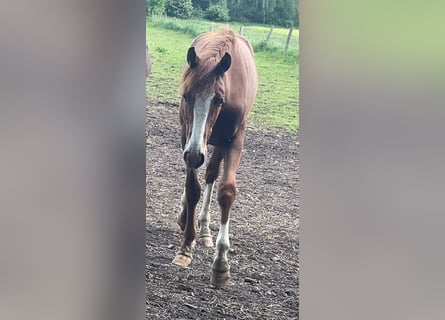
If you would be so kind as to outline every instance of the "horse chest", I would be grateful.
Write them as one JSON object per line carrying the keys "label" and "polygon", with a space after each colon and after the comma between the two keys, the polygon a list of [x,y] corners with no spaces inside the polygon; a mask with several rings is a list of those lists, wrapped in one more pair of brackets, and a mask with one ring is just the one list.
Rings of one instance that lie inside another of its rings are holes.
{"label": "horse chest", "polygon": [[235,113],[231,112],[226,112],[222,111],[219,116],[213,128],[212,133],[208,141],[209,144],[217,146],[224,146],[229,145],[232,141],[235,134],[239,126],[239,115]]}

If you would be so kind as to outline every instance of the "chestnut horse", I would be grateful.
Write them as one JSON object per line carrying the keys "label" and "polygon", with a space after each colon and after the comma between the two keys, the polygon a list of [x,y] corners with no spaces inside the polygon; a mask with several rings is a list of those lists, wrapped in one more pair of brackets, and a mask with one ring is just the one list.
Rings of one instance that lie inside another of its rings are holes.
{"label": "chestnut horse", "polygon": [[213,152],[208,162],[205,175],[205,187],[202,206],[198,219],[198,240],[204,247],[213,247],[213,242],[209,227],[209,206],[215,181],[218,177],[222,160],[224,162],[222,179],[219,184],[217,198],[221,211],[220,229],[216,241],[216,249],[213,263],[211,281],[216,287],[224,286],[229,278],[229,267],[227,255],[230,246],[229,237],[229,219],[236,192],[236,172],[238,168],[245,138],[247,117],[255,100],[258,82],[253,50],[247,39],[229,30],[218,31],[205,33],[194,39],[187,53],[187,62],[183,75],[181,85],[182,98],[180,104],[181,141],[186,169],[186,177],[185,188],[181,198],[182,210],[178,218],[178,223],[183,233],[183,242],[172,263],[186,268],[192,261],[192,252],[196,236],[195,221],[195,210],[201,194],[201,188],[197,178],[197,169],[203,165],[207,151],[207,143],[214,146]]}

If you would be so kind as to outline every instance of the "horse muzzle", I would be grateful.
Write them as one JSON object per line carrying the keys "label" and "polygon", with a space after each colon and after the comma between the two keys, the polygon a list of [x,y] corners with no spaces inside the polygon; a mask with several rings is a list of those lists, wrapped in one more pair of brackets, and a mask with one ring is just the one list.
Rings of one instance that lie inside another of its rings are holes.
{"label": "horse muzzle", "polygon": [[202,166],[205,160],[205,154],[198,150],[191,151],[187,150],[183,152],[183,157],[186,164],[189,168],[197,169]]}

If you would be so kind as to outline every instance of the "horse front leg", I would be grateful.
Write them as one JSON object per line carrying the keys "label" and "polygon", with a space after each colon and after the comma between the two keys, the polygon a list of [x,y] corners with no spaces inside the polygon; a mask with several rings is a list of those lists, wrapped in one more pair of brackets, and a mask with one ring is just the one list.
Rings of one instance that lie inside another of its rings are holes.
{"label": "horse front leg", "polygon": [[201,188],[197,178],[196,171],[195,169],[191,169],[187,168],[187,173],[185,189],[185,198],[186,220],[183,235],[183,242],[181,247],[173,260],[173,264],[175,264],[183,267],[187,267],[191,263],[192,259],[192,253],[193,249],[194,241],[196,237],[195,220],[195,209],[200,197]]}
{"label": "horse front leg", "polygon": [[215,286],[220,287],[224,286],[230,277],[230,269],[227,254],[230,248],[229,231],[230,213],[235,198],[236,190],[236,172],[239,165],[244,139],[244,130],[240,130],[230,146],[224,151],[224,171],[222,179],[219,186],[218,195],[218,201],[221,211],[221,222],[219,231],[216,242],[216,250],[212,269],[211,282]]}
{"label": "horse front leg", "polygon": [[[181,196],[181,202],[182,210],[180,214],[179,214],[177,218],[177,222],[180,227],[181,231],[184,231],[185,229],[187,217],[187,204],[186,193],[186,189],[185,187]],[[180,116],[181,132],[181,142],[182,150],[184,150],[186,142],[186,126],[184,120],[183,114],[184,113],[180,112]]]}
{"label": "horse front leg", "polygon": [[210,217],[209,210],[212,197],[213,189],[215,181],[218,177],[220,165],[222,158],[222,151],[220,147],[215,147],[211,157],[207,166],[205,179],[206,181],[206,185],[203,198],[203,203],[198,219],[199,234],[198,235],[199,242],[205,247],[213,247],[213,242],[211,234],[209,225],[210,221]]}
{"label": "horse front leg", "polygon": [[210,229],[210,215],[209,210],[213,192],[214,182],[209,182],[211,183],[206,183],[203,196],[203,203],[198,218],[198,226],[199,230],[198,237],[198,242],[205,247],[212,247],[214,246]]}
{"label": "horse front leg", "polygon": [[181,196],[181,205],[182,209],[180,214],[178,215],[177,219],[177,223],[179,226],[182,232],[185,230],[186,223],[187,219],[187,207],[186,194],[186,190],[185,187]]}

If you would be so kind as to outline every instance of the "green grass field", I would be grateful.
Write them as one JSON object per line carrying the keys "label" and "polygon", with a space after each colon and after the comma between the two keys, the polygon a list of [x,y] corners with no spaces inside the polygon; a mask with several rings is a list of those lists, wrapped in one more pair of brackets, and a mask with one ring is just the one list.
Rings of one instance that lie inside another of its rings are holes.
{"label": "green grass field", "polygon": [[[255,60],[259,77],[259,86],[257,99],[249,119],[249,125],[272,128],[282,128],[289,131],[296,131],[299,126],[299,63],[298,30],[294,30],[288,52],[284,54],[284,45],[286,41],[288,30],[283,28],[275,28],[267,46],[261,45],[261,41],[265,39],[271,27],[265,26],[244,26],[244,34],[252,43],[255,49]],[[162,19],[147,20],[147,39],[152,57],[152,72],[147,83],[147,94],[150,100],[157,102],[179,103],[179,84],[185,61],[186,52],[191,42],[196,35],[209,30],[211,25],[214,30],[226,24],[219,25],[210,21],[196,20]],[[240,24],[230,24],[229,27],[238,33]]]}
{"label": "green grass field", "polygon": [[[189,33],[193,36],[196,36],[201,33],[211,30],[215,30],[219,28],[228,26],[233,30],[239,33],[241,24],[236,22],[226,23],[220,23],[204,20],[190,19],[184,20],[173,18],[160,17],[160,18],[153,17],[151,20],[151,25],[159,27],[170,28],[177,31],[184,31]],[[270,30],[270,26],[258,25],[243,24],[243,35],[247,37],[252,43],[259,43],[264,40],[265,40]],[[274,27],[273,33],[271,34],[268,45],[284,48],[288,35],[289,29],[277,27]],[[289,45],[289,51],[299,51],[299,30],[294,28]]]}

